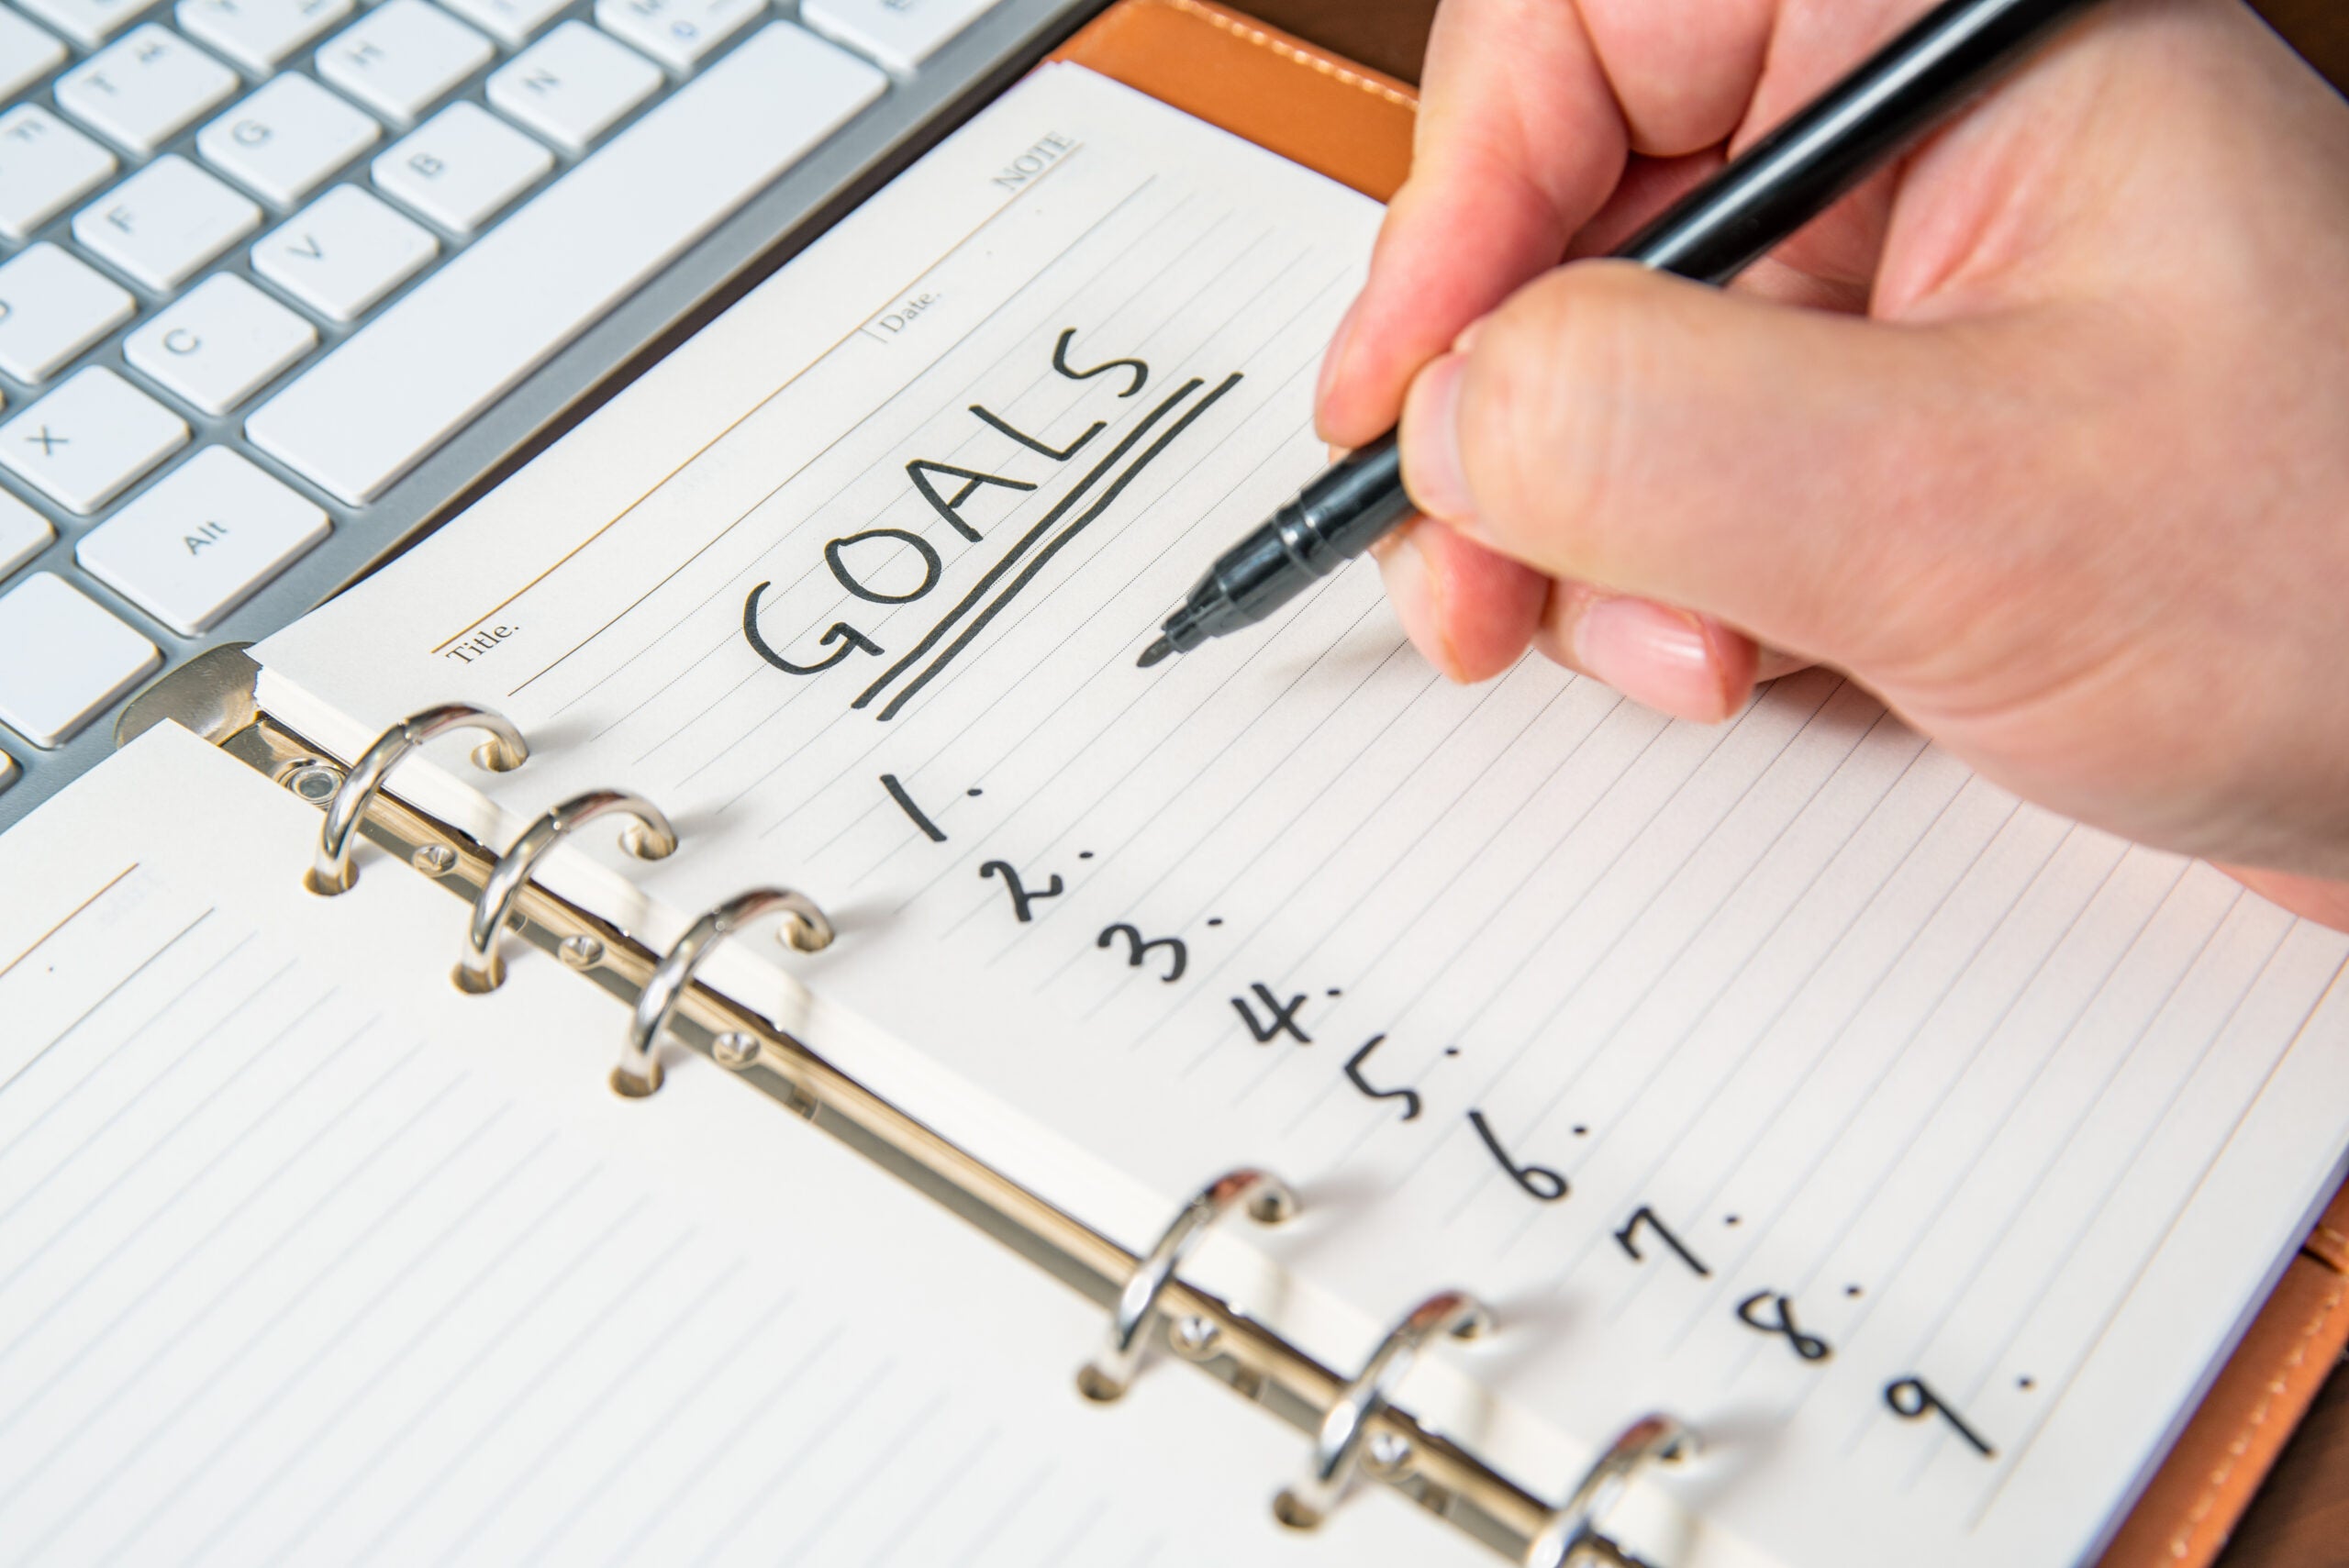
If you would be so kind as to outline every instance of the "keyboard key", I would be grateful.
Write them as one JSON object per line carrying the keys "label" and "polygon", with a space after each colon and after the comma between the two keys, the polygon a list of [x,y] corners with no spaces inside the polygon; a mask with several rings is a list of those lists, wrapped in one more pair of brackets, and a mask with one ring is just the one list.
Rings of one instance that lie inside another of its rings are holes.
{"label": "keyboard key", "polygon": [[0,267],[0,370],[22,382],[38,383],[135,312],[134,297],[91,267],[53,244],[41,241]]}
{"label": "keyboard key", "polygon": [[152,0],[17,0],[22,7],[85,48],[95,50],[148,7]]}
{"label": "keyboard key", "polygon": [[318,50],[316,60],[318,75],[387,118],[406,124],[492,58],[495,50],[486,38],[423,0],[387,0]]}
{"label": "keyboard key", "polygon": [[357,186],[340,184],[252,248],[253,271],[334,321],[351,321],[429,262],[439,252],[439,241],[428,231]]}
{"label": "keyboard key", "polygon": [[181,156],[173,153],[150,163],[73,218],[72,232],[81,245],[139,284],[160,293],[172,291],[261,222],[262,214],[255,205]]}
{"label": "keyboard key", "polygon": [[763,0],[596,0],[595,15],[597,25],[681,74],[690,71],[706,54],[764,11]]}
{"label": "keyboard key", "polygon": [[809,26],[859,50],[896,70],[910,72],[935,50],[996,4],[998,0],[803,0],[800,16]]}
{"label": "keyboard key", "polygon": [[198,132],[196,148],[203,160],[278,207],[291,207],[382,136],[378,122],[303,74],[289,72],[273,79]]}
{"label": "keyboard key", "polygon": [[55,530],[47,519],[22,501],[5,491],[0,491],[0,579],[5,579],[43,550],[55,537]]}
{"label": "keyboard key", "polygon": [[887,79],[877,70],[788,23],[771,23],[505,219],[256,410],[246,422],[247,438],[339,497],[357,504],[371,497],[885,90]]}
{"label": "keyboard key", "polygon": [[487,95],[494,107],[574,153],[582,153],[596,138],[658,90],[666,80],[660,68],[588,25],[573,20],[563,22],[487,79]]}
{"label": "keyboard key", "polygon": [[76,560],[93,575],[184,636],[201,635],[328,534],[328,514],[239,454],[210,446],[85,535],[76,549]]}
{"label": "keyboard key", "polygon": [[234,273],[219,273],[209,278],[124,340],[124,357],[132,366],[201,411],[214,416],[227,413],[311,350],[318,341],[317,331],[304,318]]}
{"label": "keyboard key", "polygon": [[378,157],[371,168],[375,187],[451,232],[471,233],[552,169],[555,158],[544,146],[508,126],[473,102],[461,100],[447,106],[417,131]]}
{"label": "keyboard key", "polygon": [[0,6],[0,99],[5,99],[65,61],[69,51],[56,38],[9,10]]}
{"label": "keyboard key", "polygon": [[74,513],[88,516],[188,441],[189,428],[181,419],[107,367],[93,366],[82,370],[0,428],[0,463]]}
{"label": "keyboard key", "polygon": [[0,235],[18,240],[111,175],[117,165],[113,153],[38,106],[26,103],[0,114]]}
{"label": "keyboard key", "polygon": [[150,641],[56,574],[39,572],[0,597],[0,718],[37,747],[49,750],[62,743],[161,663],[161,651]]}
{"label": "keyboard key", "polygon": [[295,50],[312,40],[353,11],[356,0],[179,0],[174,13],[182,29],[259,75],[271,72]]}
{"label": "keyboard key", "polygon": [[518,48],[563,8],[569,0],[443,0],[448,8],[487,31],[510,47]]}
{"label": "keyboard key", "polygon": [[234,94],[239,82],[236,72],[164,28],[150,23],[139,26],[58,80],[52,91],[58,106],[79,120],[139,156],[148,155],[196,117]]}

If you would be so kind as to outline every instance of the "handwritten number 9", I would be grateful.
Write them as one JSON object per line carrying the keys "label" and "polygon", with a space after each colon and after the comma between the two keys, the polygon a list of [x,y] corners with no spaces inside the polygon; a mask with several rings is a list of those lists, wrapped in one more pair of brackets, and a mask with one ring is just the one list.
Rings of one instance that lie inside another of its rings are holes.
{"label": "handwritten number 9", "polygon": [[1995,1457],[1995,1450],[1957,1415],[1922,1379],[1912,1375],[1891,1382],[1884,1390],[1884,1399],[1895,1414],[1907,1420],[1917,1420],[1937,1413],[1985,1459]]}

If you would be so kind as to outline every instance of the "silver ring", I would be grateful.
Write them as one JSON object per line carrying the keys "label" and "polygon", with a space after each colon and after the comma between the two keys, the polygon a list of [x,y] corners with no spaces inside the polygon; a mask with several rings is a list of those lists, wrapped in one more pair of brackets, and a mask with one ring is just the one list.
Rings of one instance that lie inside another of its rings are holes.
{"label": "silver ring", "polygon": [[1297,1529],[1316,1529],[1336,1506],[1360,1461],[1368,1437],[1368,1422],[1386,1405],[1389,1394],[1408,1372],[1427,1341],[1446,1335],[1466,1341],[1492,1332],[1495,1319],[1487,1307],[1465,1292],[1445,1291],[1427,1297],[1393,1329],[1322,1418],[1308,1474],[1300,1485],[1283,1489],[1275,1499],[1273,1511],[1279,1523]]}
{"label": "silver ring", "polygon": [[1563,1568],[1584,1547],[1597,1547],[1618,1560],[1624,1555],[1613,1541],[1600,1533],[1598,1526],[1635,1476],[1653,1464],[1684,1462],[1701,1448],[1697,1433],[1672,1417],[1651,1413],[1626,1428],[1587,1470],[1575,1488],[1553,1514],[1531,1543],[1522,1561],[1525,1568]]}
{"label": "silver ring", "polygon": [[1267,1225],[1285,1223],[1299,1211],[1292,1188],[1264,1171],[1245,1168],[1226,1173],[1197,1194],[1175,1217],[1146,1256],[1140,1261],[1119,1296],[1103,1350],[1079,1370],[1076,1385],[1086,1398],[1104,1403],[1120,1398],[1130,1386],[1143,1355],[1142,1331],[1160,1297],[1186,1257],[1208,1230],[1235,1207],[1244,1207],[1251,1218]]}
{"label": "silver ring", "polygon": [[392,769],[417,746],[449,730],[469,728],[482,729],[493,737],[473,752],[476,763],[492,772],[507,772],[521,765],[530,754],[527,740],[514,725],[498,714],[466,704],[448,704],[423,710],[385,730],[360,756],[343,778],[327,808],[321,838],[303,884],[311,893],[330,896],[348,891],[358,879],[350,857],[357,826]]}
{"label": "silver ring", "polygon": [[745,892],[706,912],[682,935],[654,968],[640,992],[622,1059],[609,1078],[613,1090],[629,1098],[643,1097],[658,1091],[663,1078],[657,1051],[659,1036],[705,957],[719,941],[750,922],[770,913],[783,914],[790,922],[784,932],[791,946],[802,951],[820,951],[833,940],[834,929],[821,909],[805,895],[788,889],[763,888]]}
{"label": "silver ring", "polygon": [[662,812],[638,795],[621,791],[597,790],[580,795],[554,807],[528,828],[490,872],[472,909],[467,945],[452,977],[459,989],[476,995],[495,989],[504,980],[504,966],[497,951],[497,940],[514,901],[540,858],[568,834],[597,817],[618,811],[637,817],[639,825],[623,833],[622,845],[640,859],[660,859],[674,851],[679,840]]}

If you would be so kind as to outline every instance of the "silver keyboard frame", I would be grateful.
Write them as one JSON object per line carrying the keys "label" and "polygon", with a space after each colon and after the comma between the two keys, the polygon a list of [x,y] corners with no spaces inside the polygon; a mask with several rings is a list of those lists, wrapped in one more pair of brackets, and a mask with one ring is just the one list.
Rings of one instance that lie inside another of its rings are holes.
{"label": "silver keyboard frame", "polygon": [[[164,653],[157,679],[207,648],[262,639],[354,582],[451,517],[773,271],[1036,63],[1108,0],[1003,0],[909,75],[891,72],[891,90],[682,254],[667,269],[582,333],[367,506],[345,506],[242,439],[242,417],[471,242],[440,235],[445,257],[352,325],[336,326],[302,312],[320,330],[321,347],[226,418],[200,415],[124,365],[118,344],[159,307],[163,298],[117,275],[140,303],[133,320],[40,384],[44,393],[86,364],[108,364],[181,415],[194,434],[188,446],[91,518],[73,516],[2,470],[0,485],[50,519],[59,537],[8,578],[11,585],[41,570],[57,571],[151,639]],[[237,450],[327,510],[333,533],[205,635],[184,639],[79,569],[72,554],[82,536],[208,443]],[[44,751],[0,726],[0,744],[23,772],[0,795],[0,831],[112,751],[115,719],[130,693],[61,747]],[[797,0],[779,0],[685,78],[670,84],[593,144],[590,156],[774,17],[797,20]],[[68,207],[24,242],[48,239],[74,253],[70,219],[111,184]],[[168,297],[177,298],[217,272],[250,276],[246,240]],[[484,80],[514,54],[502,45],[492,61],[429,110],[463,97],[484,103]],[[406,131],[392,130],[314,191],[350,179]],[[9,418],[37,399],[37,391],[0,374]],[[507,210],[515,210],[581,161],[555,148],[556,167]],[[195,158],[194,138],[216,109],[156,150]],[[44,83],[1,104],[39,103],[69,122]],[[533,35],[534,39],[563,19],[593,20],[593,0],[576,0]],[[308,72],[317,44],[300,50],[278,71]],[[166,0],[141,15],[179,30]],[[60,73],[87,57],[78,50]],[[126,159],[117,181],[139,164]],[[259,85],[247,77],[237,97]]]}

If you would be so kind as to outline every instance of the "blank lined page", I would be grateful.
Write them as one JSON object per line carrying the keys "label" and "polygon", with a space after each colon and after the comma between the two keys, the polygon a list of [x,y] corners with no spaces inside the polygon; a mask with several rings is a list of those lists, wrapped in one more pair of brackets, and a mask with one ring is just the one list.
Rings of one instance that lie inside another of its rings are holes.
{"label": "blank lined page", "polygon": [[1186,1368],[1161,1368],[1115,1409],[1085,1406],[1072,1381],[1102,1321],[1074,1295],[697,1058],[680,1061],[660,1096],[626,1104],[603,1086],[626,1012],[600,990],[559,971],[520,974],[494,997],[461,996],[444,979],[464,906],[401,865],[373,866],[354,891],[328,902],[298,886],[318,815],[199,740],[157,729],[0,841],[0,1557],[22,1562],[1458,1562],[1475,1555],[1467,1540],[1391,1496],[1364,1496],[1310,1550],[1278,1530],[1266,1505],[1303,1440]]}
{"label": "blank lined page", "polygon": [[1620,1423],[1662,1406],[1715,1431],[1715,1458],[1681,1493],[1711,1527],[1698,1562],[1749,1549],[1802,1563],[2072,1562],[2093,1550],[2338,1175],[2349,1120],[2349,1026],[2335,989],[2343,940],[2293,922],[2210,869],[2132,847],[2021,804],[1904,728],[1865,692],[1822,672],[1776,682],[1722,726],[1678,726],[1534,660],[1474,689],[1449,686],[1403,643],[1366,563],[1339,573],[1268,626],[1144,673],[1133,658],[1200,569],[1324,461],[1308,421],[1318,357],[1356,284],[1378,215],[1360,197],[1072,67],[1024,84],[457,524],[262,649],[265,704],[319,740],[352,751],[406,711],[462,696],[505,711],[541,747],[528,772],[489,782],[451,750],[403,787],[499,844],[573,789],[635,787],[677,817],[685,848],[658,866],[632,865],[600,839],[550,866],[551,882],[664,942],[696,911],[755,881],[802,886],[833,912],[841,941],[782,975],[739,954],[715,973],[903,1106],[1075,1213],[1139,1244],[1183,1194],[1231,1163],[1264,1163],[1305,1186],[1312,1214],[1293,1234],[1219,1244],[1202,1267],[1331,1364],[1351,1365],[1420,1294],[1457,1284],[1494,1300],[1507,1326],[1488,1351],[1447,1353],[1411,1401],[1534,1485],[1555,1488]]}

